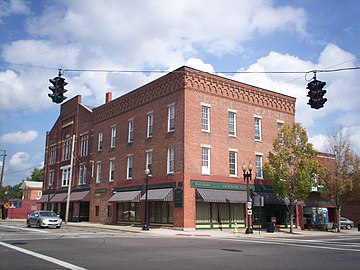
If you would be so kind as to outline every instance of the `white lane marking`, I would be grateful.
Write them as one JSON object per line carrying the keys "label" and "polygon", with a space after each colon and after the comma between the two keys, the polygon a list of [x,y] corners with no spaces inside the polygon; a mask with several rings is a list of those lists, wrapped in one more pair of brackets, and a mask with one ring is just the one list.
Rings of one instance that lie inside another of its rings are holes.
{"label": "white lane marking", "polygon": [[20,252],[36,257],[54,264],[56,264],[65,268],[73,270],[85,270],[87,269],[68,263],[63,261],[44,255],[34,252],[28,250],[12,245],[2,242],[0,242],[0,246],[1,245],[8,248],[13,249]]}
{"label": "white lane marking", "polygon": [[258,241],[242,239],[227,239],[225,240],[231,241],[248,242],[252,243],[267,244],[279,245],[290,246],[302,247],[318,249],[325,249],[334,250],[349,251],[360,252],[360,249],[341,248],[325,246],[319,246],[303,244],[299,244],[284,242],[262,241]]}
{"label": "white lane marking", "polygon": [[37,232],[42,233],[49,233],[46,231],[38,229],[26,228],[19,227],[7,225],[0,225],[0,227],[2,227],[14,229],[29,231]]}

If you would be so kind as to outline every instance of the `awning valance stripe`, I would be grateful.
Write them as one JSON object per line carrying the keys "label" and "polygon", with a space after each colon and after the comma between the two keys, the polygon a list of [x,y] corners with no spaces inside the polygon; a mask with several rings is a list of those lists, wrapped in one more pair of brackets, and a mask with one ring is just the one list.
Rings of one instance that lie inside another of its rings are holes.
{"label": "awning valance stripe", "polygon": [[248,200],[247,199],[246,191],[228,190],[206,189],[196,189],[196,200],[199,202],[208,202],[229,203],[244,203]]}
{"label": "awning valance stripe", "polygon": [[[148,201],[173,201],[173,189],[171,188],[166,188],[164,189],[156,189],[148,190]],[[143,194],[140,200],[145,200],[146,193],[144,194]]]}
{"label": "awning valance stripe", "polygon": [[109,202],[140,202],[141,192],[140,190],[137,191],[118,192],[116,192],[109,200]]}

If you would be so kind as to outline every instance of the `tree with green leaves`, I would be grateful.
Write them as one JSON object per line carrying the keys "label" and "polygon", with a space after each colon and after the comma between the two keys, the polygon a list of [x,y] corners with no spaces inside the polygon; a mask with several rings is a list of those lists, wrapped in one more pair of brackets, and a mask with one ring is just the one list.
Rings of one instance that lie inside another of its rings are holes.
{"label": "tree with green leaves", "polygon": [[264,166],[264,171],[268,177],[272,180],[272,184],[275,191],[288,207],[290,224],[290,233],[293,233],[293,220],[294,212],[297,202],[301,201],[308,197],[315,181],[316,176],[319,172],[319,166],[316,158],[317,152],[313,149],[312,144],[308,143],[308,139],[306,131],[298,122],[293,124],[284,124],[280,131],[279,135],[273,140],[273,151],[269,151],[268,162]]}
{"label": "tree with green leaves", "polygon": [[31,174],[31,176],[26,178],[27,179],[23,179],[23,181],[30,181],[43,182],[44,178],[44,167],[40,168],[35,167]]}
{"label": "tree with green leaves", "polygon": [[319,183],[322,187],[323,191],[336,208],[338,217],[336,227],[339,233],[341,228],[339,225],[342,207],[356,196],[360,194],[360,160],[358,156],[353,153],[348,135],[344,130],[341,130],[328,137],[329,154],[333,155],[333,159],[326,163],[324,167],[324,173],[319,176]]}

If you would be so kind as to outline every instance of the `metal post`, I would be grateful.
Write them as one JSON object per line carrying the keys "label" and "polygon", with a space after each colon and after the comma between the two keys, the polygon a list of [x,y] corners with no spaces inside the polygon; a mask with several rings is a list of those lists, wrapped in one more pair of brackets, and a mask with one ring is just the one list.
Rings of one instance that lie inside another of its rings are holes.
{"label": "metal post", "polygon": [[72,140],[71,158],[70,163],[70,173],[68,187],[67,197],[66,206],[65,223],[66,225],[67,223],[69,218],[69,214],[70,198],[72,182],[73,167],[74,157],[75,138],[75,135],[74,133]]}
{"label": "metal post", "polygon": [[150,172],[150,171],[147,166],[145,170],[145,172],[146,183],[145,184],[145,211],[144,224],[142,228],[142,230],[149,230],[149,220],[148,198],[148,180]]}
{"label": "metal post", "polygon": [[250,200],[249,183],[249,182],[252,178],[252,166],[250,162],[249,163],[248,167],[244,161],[243,168],[243,173],[244,181],[246,181],[247,185],[247,212],[248,210],[247,217],[247,225],[246,229],[245,234],[253,234],[253,231],[250,224],[251,220],[251,216],[252,214],[251,212],[252,208],[252,204]]}

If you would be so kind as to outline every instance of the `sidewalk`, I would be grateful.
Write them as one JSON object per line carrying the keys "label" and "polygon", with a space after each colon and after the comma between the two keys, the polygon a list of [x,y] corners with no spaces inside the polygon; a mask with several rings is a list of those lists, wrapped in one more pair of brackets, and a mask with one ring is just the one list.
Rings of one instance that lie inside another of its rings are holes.
{"label": "sidewalk", "polygon": [[264,230],[260,231],[254,229],[253,234],[245,234],[245,228],[240,228],[236,234],[233,230],[183,230],[168,228],[150,227],[149,231],[143,231],[141,226],[107,225],[96,223],[82,222],[78,223],[70,222],[63,225],[65,226],[91,227],[96,228],[101,228],[121,231],[154,235],[163,236],[197,237],[206,237],[229,238],[289,238],[308,237],[331,236],[360,236],[360,232],[355,228],[348,230],[343,230],[339,233],[335,232],[308,230],[293,229],[293,234],[290,234],[290,229],[282,229],[273,233],[269,233]]}
{"label": "sidewalk", "polygon": [[[335,232],[308,230],[293,229],[293,234],[290,234],[290,229],[282,229],[273,233],[269,233],[264,230],[260,231],[254,229],[253,234],[245,234],[245,228],[239,228],[237,233],[234,233],[234,230],[183,230],[170,228],[156,227],[150,227],[149,231],[143,231],[141,226],[121,225],[107,225],[98,223],[82,222],[68,222],[67,224],[63,223],[63,227],[71,226],[95,228],[113,230],[134,233],[138,233],[159,236],[189,237],[204,237],[227,238],[296,238],[307,237],[342,236],[340,237],[349,236],[360,236],[360,232],[357,228],[353,228],[350,230],[343,230],[339,233]],[[17,222],[23,222],[25,225],[26,219],[8,219],[6,220],[0,220],[0,224]]]}

